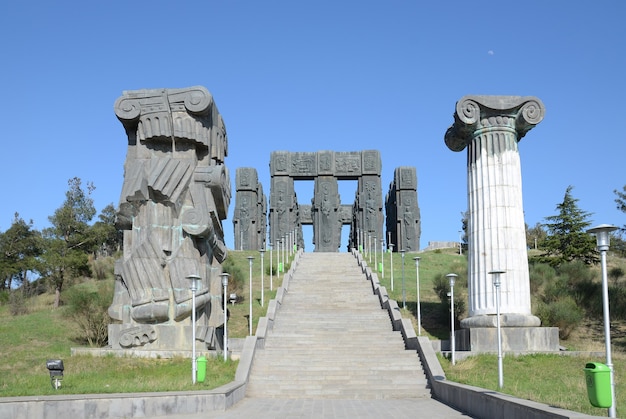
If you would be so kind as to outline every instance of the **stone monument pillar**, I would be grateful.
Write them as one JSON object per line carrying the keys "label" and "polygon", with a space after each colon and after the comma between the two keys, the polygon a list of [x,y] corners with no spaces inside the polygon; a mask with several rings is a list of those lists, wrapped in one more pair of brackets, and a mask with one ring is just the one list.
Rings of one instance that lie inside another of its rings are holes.
{"label": "stone monument pillar", "polygon": [[312,206],[312,213],[314,229],[315,252],[337,252],[341,244],[341,224],[342,218],[340,212],[340,197],[338,191],[337,179],[333,176],[318,176],[315,180],[315,191]]}
{"label": "stone monument pillar", "polygon": [[420,211],[417,198],[417,176],[415,167],[402,166],[395,169],[394,174],[394,180],[390,185],[390,189],[386,197],[385,204],[387,215],[386,225],[387,227],[387,237],[394,245],[395,251],[405,250],[411,252],[415,252],[419,250],[420,246],[421,224],[420,219]]}
{"label": "stone monument pillar", "polygon": [[[230,199],[230,181],[224,161],[227,151],[227,138],[224,124],[211,95],[203,86],[179,89],[156,89],[127,91],[116,101],[114,109],[127,134],[128,145],[117,226],[124,230],[124,253],[115,266],[116,283],[113,301],[108,311],[114,323],[109,325],[109,344],[114,349],[151,350],[189,350],[192,336],[191,313],[196,311],[196,347],[217,348],[222,346],[223,316],[221,297],[222,291],[220,273],[227,253],[221,221],[226,218]],[[194,307],[192,307],[191,275],[200,277]]]}
{"label": "stone monument pillar", "polygon": [[[501,290],[501,325],[505,328],[535,328],[540,325],[540,320],[531,313],[530,289],[522,196],[521,169],[518,143],[525,134],[543,119],[545,110],[542,102],[534,97],[502,96],[466,96],[457,102],[454,123],[446,132],[445,143],[452,151],[461,151],[467,147],[468,193],[468,268],[469,316],[461,322],[461,327],[467,329],[494,328],[496,324],[496,291],[489,271],[503,270]],[[533,350],[558,350],[558,329],[554,346],[554,330],[550,330],[546,339],[529,338],[528,331],[519,336],[519,341],[511,336],[509,349]],[[470,350],[482,344],[490,345],[488,335],[493,336],[493,329],[479,339],[475,340],[477,333],[470,333]]]}
{"label": "stone monument pillar", "polygon": [[235,207],[233,219],[234,233],[234,242],[236,250],[257,250],[265,248],[266,225],[267,209],[266,198],[261,184],[258,180],[258,175],[256,169],[247,167],[236,169],[236,186]]}

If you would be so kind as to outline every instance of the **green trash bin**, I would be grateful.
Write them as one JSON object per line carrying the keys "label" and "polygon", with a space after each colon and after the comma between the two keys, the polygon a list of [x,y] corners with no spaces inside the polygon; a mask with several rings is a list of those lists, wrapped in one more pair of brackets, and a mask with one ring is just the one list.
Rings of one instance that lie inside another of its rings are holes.
{"label": "green trash bin", "polygon": [[610,381],[610,370],[607,365],[600,363],[593,362],[591,363],[587,363],[584,369],[587,389],[589,400],[593,406],[601,408],[609,408],[612,404],[612,391]]}
{"label": "green trash bin", "polygon": [[202,383],[205,381],[206,376],[207,358],[203,356],[197,358],[196,364],[197,368],[197,382]]}

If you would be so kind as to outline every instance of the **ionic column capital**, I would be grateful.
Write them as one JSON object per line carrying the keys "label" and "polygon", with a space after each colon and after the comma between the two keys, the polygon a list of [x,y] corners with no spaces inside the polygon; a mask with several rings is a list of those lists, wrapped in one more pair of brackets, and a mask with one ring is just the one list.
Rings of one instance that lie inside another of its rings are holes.
{"label": "ionic column capital", "polygon": [[495,130],[509,131],[514,133],[518,141],[531,129],[543,119],[545,112],[545,108],[541,100],[533,96],[490,96],[471,95],[462,97],[457,103],[454,118],[454,123],[447,131],[445,137],[445,144],[453,151],[462,151],[472,139],[486,131]]}

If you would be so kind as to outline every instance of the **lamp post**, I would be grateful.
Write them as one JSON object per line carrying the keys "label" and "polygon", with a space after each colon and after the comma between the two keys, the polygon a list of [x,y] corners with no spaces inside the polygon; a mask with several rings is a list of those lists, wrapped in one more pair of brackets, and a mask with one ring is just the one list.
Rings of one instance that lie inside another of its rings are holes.
{"label": "lamp post", "polygon": [[287,247],[286,239],[286,235],[283,235],[282,239],[281,240],[281,265],[283,273],[284,276],[285,271],[285,267],[286,267],[285,263],[286,257],[285,259],[286,245]]}
{"label": "lamp post", "polygon": [[247,258],[249,262],[249,335],[252,336],[252,318],[253,320],[252,311],[252,266],[254,257],[250,256],[247,257]]}
{"label": "lamp post", "polygon": [[619,228],[618,227],[606,224],[602,224],[586,231],[596,236],[597,244],[597,248],[600,253],[601,257],[602,285],[603,315],[605,340],[606,364],[609,369],[610,376],[611,398],[611,406],[608,410],[608,416],[612,418],[616,418],[616,409],[615,390],[614,373],[611,355],[610,321],[609,312],[609,306],[608,285],[606,259],[606,254],[609,248],[610,242],[610,237],[609,233]]}
{"label": "lamp post", "polygon": [[416,283],[417,295],[416,306],[417,318],[418,332],[418,336],[421,336],[421,319],[420,296],[420,292],[419,269],[419,263],[420,257],[414,257],[415,264],[416,270]]}
{"label": "lamp post", "polygon": [[402,260],[402,292],[403,304],[403,308],[406,309],[406,298],[405,277],[405,266],[404,262],[405,258],[405,254],[406,250],[402,249],[401,251],[400,249]]}
{"label": "lamp post", "polygon": [[493,285],[496,289],[496,317],[497,339],[498,363],[498,386],[500,389],[503,388],[503,365],[502,342],[501,329],[500,312],[501,282],[500,275],[506,272],[502,270],[494,270],[489,272],[489,274],[493,275]]}
{"label": "lamp post", "polygon": [[192,325],[192,383],[195,384],[196,382],[197,371],[196,356],[196,313],[195,300],[196,292],[198,288],[198,282],[201,278],[197,275],[193,274],[186,277],[191,281],[190,289],[192,293],[192,305],[191,309]]}
{"label": "lamp post", "polygon": [[261,307],[265,306],[264,305],[264,255],[265,249],[260,249],[259,251],[261,255]]}
{"label": "lamp post", "polygon": [[277,257],[276,261],[277,269],[277,279],[281,278],[280,277],[280,241],[278,238],[276,241],[276,251]]}
{"label": "lamp post", "polygon": [[375,273],[378,269],[377,252],[377,236],[373,236],[374,248],[374,254],[375,256],[374,261],[375,261],[374,265],[375,267],[374,269]]}
{"label": "lamp post", "polygon": [[371,234],[372,233],[368,232],[368,239],[367,244],[368,250],[367,248],[368,257],[368,261],[371,265]]}
{"label": "lamp post", "polygon": [[222,273],[221,276],[222,277],[223,293],[224,297],[223,298],[224,322],[223,347],[224,357],[225,362],[228,358],[228,339],[227,322],[228,318],[227,313],[227,300],[228,296],[227,292],[229,273]]}
{"label": "lamp post", "polygon": [[380,240],[381,244],[381,268],[382,278],[384,279],[385,276],[384,275],[384,239],[381,238]]}
{"label": "lamp post", "polygon": [[393,260],[393,252],[394,244],[390,242],[389,246],[391,250],[390,255],[390,261],[391,269],[390,267],[391,273],[391,290],[393,293],[394,289],[394,279]]}
{"label": "lamp post", "polygon": [[458,231],[459,235],[459,255],[462,255],[462,234],[461,236],[462,231],[460,230]]}
{"label": "lamp post", "polygon": [[270,290],[273,291],[273,256],[272,251],[273,251],[271,242],[269,245],[270,249]]}
{"label": "lamp post", "polygon": [[452,273],[445,275],[449,280],[450,288],[451,310],[451,332],[450,337],[451,357],[451,361],[452,365],[455,365],[455,326],[454,303],[454,287],[455,281],[458,276],[459,275]]}

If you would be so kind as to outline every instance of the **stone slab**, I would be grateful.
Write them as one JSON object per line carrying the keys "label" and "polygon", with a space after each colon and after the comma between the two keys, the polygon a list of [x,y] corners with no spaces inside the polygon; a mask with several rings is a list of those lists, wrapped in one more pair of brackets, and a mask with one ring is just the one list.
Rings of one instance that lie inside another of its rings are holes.
{"label": "stone slab", "polygon": [[[502,337],[502,351],[560,351],[559,342],[558,328],[554,327],[519,327],[513,328],[501,327]],[[468,329],[462,329],[455,331],[456,349],[461,351],[484,352],[497,352],[497,328],[472,328]]]}

